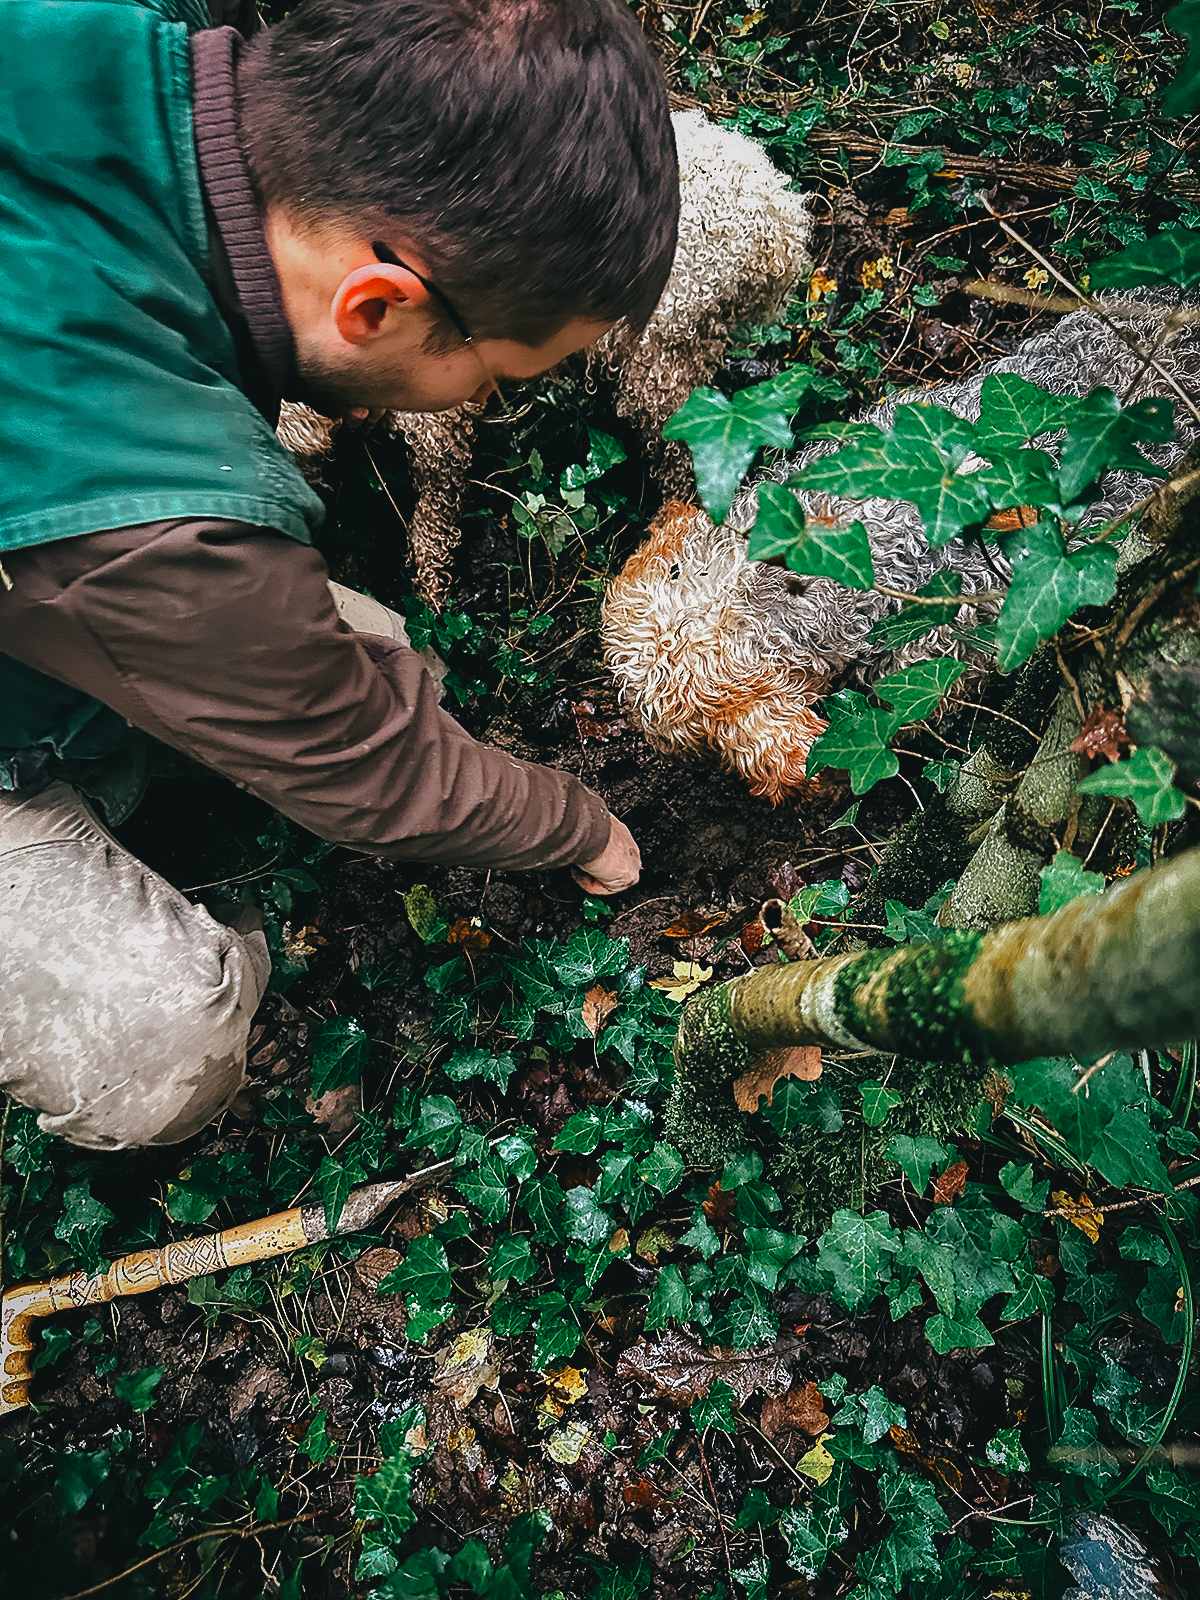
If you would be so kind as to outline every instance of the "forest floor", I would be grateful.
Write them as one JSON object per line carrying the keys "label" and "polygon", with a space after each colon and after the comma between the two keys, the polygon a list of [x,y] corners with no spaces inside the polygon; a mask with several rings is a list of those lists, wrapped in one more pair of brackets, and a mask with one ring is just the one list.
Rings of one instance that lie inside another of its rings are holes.
{"label": "forest floor", "polygon": [[[120,837],[158,872],[209,904],[251,895],[264,910],[277,970],[251,1039],[249,1090],[186,1147],[95,1156],[46,1138],[15,1103],[7,1110],[2,1145],[4,1286],[317,1200],[335,1211],[350,1184],[456,1156],[455,1172],[403,1201],[363,1235],[44,1323],[30,1407],[0,1421],[7,1583],[29,1599],[284,1596],[485,1594],[700,1600],[705,1596],[1059,1596],[1071,1582],[1057,1542],[1142,1452],[1170,1395],[1174,1413],[1154,1489],[1134,1485],[1113,1513],[1149,1547],[1162,1594],[1200,1593],[1200,1501],[1187,1474],[1200,1453],[1200,1391],[1176,1384],[1192,1343],[1167,1246],[1040,1216],[1091,1180],[995,1101],[945,1156],[929,1194],[907,1166],[867,1170],[850,1206],[875,1226],[857,1245],[800,1183],[749,1156],[717,1171],[685,1167],[661,1132],[681,986],[779,960],[758,919],[762,901],[811,887],[809,932],[837,931],[889,837],[928,796],[932,739],[842,821],[854,796],[834,772],[810,801],[771,808],[731,776],[657,755],[627,720],[598,655],[599,592],[640,540],[656,505],[632,439],[605,397],[568,375],[512,429],[484,430],[448,612],[435,618],[412,595],[399,518],[410,509],[402,448],[373,433],[342,442],[323,547],[334,575],[402,609],[452,665],[451,705],[479,738],[580,775],[629,824],[644,854],[642,882],[607,905],[582,895],[565,871],[520,874],[398,865],[325,847],[241,792],[163,752],[147,799]],[[747,330],[716,380],[728,393],[807,360],[854,390],[837,415],[896,386],[964,375],[1051,323],[1045,276],[958,188],[972,174],[1068,276],[1163,221],[1200,219],[1191,129],[1153,112],[1177,51],[1153,6],[870,6],[849,14],[661,6],[641,10],[679,98],[757,135],[814,200],[816,287],[776,328]],[[884,1299],[870,1263],[947,1208],[959,1218],[987,1342],[938,1352],[924,1329],[931,1304]],[[589,491],[597,526],[551,547],[520,537],[510,501],[585,459],[597,433],[626,453]],[[986,1274],[1025,1228],[1054,1309],[1016,1316]],[[972,749],[989,712],[968,707],[939,724],[943,738]],[[1171,1102],[1186,1060],[1147,1061],[1158,1099]],[[519,1547],[530,1511],[550,1517],[527,1580]],[[841,1261],[868,1261],[862,1294],[837,1289]],[[475,1556],[438,1575],[467,1540],[481,1540],[504,1580]],[[979,279],[1017,291],[1007,302],[970,290]]]}

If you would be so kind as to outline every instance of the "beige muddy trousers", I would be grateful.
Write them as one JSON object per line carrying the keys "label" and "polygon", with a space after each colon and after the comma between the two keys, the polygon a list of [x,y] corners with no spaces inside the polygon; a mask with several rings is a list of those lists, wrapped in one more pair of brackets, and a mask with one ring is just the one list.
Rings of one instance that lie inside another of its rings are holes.
{"label": "beige muddy trousers", "polygon": [[[40,1111],[39,1126],[78,1145],[100,1150],[178,1142],[198,1131],[230,1102],[245,1080],[246,1039],[271,971],[264,935],[225,925],[137,860],[110,835],[76,789],[60,781],[33,795],[23,791],[0,792],[0,1086],[20,1102]],[[407,642],[402,619],[372,599],[331,584],[340,616],[352,628]]]}

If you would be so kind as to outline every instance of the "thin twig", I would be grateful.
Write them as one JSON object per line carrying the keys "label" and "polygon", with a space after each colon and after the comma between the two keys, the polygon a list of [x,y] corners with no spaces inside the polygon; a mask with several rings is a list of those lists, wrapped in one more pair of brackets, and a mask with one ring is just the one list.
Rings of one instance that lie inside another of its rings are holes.
{"label": "thin twig", "polygon": [[1077,1080],[1072,1086],[1071,1093],[1078,1094],[1094,1074],[1099,1071],[1113,1059],[1117,1052],[1111,1051],[1092,1064]]}
{"label": "thin twig", "polygon": [[724,1524],[711,1475],[703,1447],[702,1436],[698,1434],[697,1443],[701,1463],[709,1488],[722,1542],[730,1585],[730,1591],[733,1592],[734,1582],[730,1554]]}
{"label": "thin twig", "polygon": [[297,1524],[311,1521],[324,1513],[320,1511],[310,1511],[279,1522],[242,1528],[234,1526],[204,1530],[167,1546],[114,1576],[86,1589],[61,1598],[61,1600],[81,1600],[123,1581],[138,1571],[191,1545],[210,1538],[256,1538],[263,1534],[288,1528]]}
{"label": "thin twig", "polygon": [[918,605],[940,607],[946,610],[955,610],[993,601],[1002,602],[1006,597],[1007,591],[989,591],[938,598],[923,596],[877,584],[873,588],[877,593],[909,603]]}

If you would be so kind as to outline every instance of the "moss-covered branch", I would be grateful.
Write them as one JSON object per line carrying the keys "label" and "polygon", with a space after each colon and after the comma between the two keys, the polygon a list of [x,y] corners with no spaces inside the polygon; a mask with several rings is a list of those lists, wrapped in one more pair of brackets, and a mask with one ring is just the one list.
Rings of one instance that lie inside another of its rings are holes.
{"label": "moss-covered branch", "polygon": [[1102,895],[1078,899],[1052,915],[1004,925],[989,932],[957,931],[936,942],[764,969],[697,996],[683,1012],[676,1047],[679,1077],[709,1088],[737,1077],[763,1052],[792,1044],[817,1044],[833,1049],[889,1051],[926,1060],[1000,1065],[1042,1055],[1083,1054],[1176,1042],[1200,1034],[1200,848],[1131,878]]}

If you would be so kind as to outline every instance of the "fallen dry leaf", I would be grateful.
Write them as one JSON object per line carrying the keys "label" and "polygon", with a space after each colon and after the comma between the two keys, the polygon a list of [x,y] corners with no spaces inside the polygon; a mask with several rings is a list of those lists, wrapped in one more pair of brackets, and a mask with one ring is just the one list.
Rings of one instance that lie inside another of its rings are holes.
{"label": "fallen dry leaf", "polygon": [[960,1196],[966,1187],[968,1167],[966,1160],[961,1160],[949,1167],[936,1179],[933,1195],[934,1203],[938,1205],[950,1205]]}
{"label": "fallen dry leaf", "polygon": [[1093,1212],[1094,1202],[1083,1192],[1076,1201],[1065,1191],[1052,1191],[1051,1198],[1055,1206],[1065,1208],[1085,1208],[1082,1212],[1077,1210],[1066,1219],[1085,1234],[1092,1243],[1098,1243],[1103,1222],[1103,1213]]}
{"label": "fallen dry leaf", "polygon": [[724,912],[709,913],[697,911],[688,911],[663,930],[663,936],[674,939],[682,939],[698,937],[728,921],[728,913]]}
{"label": "fallen dry leaf", "polygon": [[490,936],[483,928],[481,919],[464,917],[458,919],[450,925],[446,937],[447,943],[467,951],[484,951],[489,947],[491,940]]}
{"label": "fallen dry leaf", "polygon": [[791,1385],[790,1371],[782,1353],[773,1350],[740,1352],[721,1347],[706,1348],[685,1333],[672,1330],[653,1343],[643,1338],[621,1354],[617,1366],[617,1379],[624,1382],[635,1381],[671,1407],[685,1409],[707,1394],[718,1379],[727,1383],[742,1404],[757,1390],[770,1397],[784,1395]]}
{"label": "fallen dry leaf", "polygon": [[1079,733],[1069,747],[1071,752],[1091,757],[1102,755],[1113,761],[1120,759],[1120,747],[1131,743],[1130,737],[1125,728],[1121,714],[1115,711],[1096,707],[1090,712]]}
{"label": "fallen dry leaf", "polygon": [[734,1081],[733,1090],[735,1103],[741,1112],[756,1112],[759,1108],[759,1098],[765,1096],[768,1107],[772,1104],[774,1087],[782,1080],[793,1077],[806,1081],[814,1081],[822,1075],[822,1053],[819,1046],[793,1046],[768,1053],[758,1059],[742,1077]]}
{"label": "fallen dry leaf", "polygon": [[364,1252],[354,1262],[353,1271],[355,1276],[365,1289],[374,1291],[386,1276],[402,1263],[404,1257],[400,1252],[384,1247],[375,1247]]}
{"label": "fallen dry leaf", "polygon": [[450,1345],[435,1353],[432,1381],[440,1390],[451,1398],[459,1411],[464,1410],[476,1397],[481,1387],[495,1390],[499,1388],[500,1365],[492,1359],[492,1335],[490,1329],[482,1328],[463,1333]]}
{"label": "fallen dry leaf", "polygon": [[713,976],[712,967],[702,967],[697,962],[677,961],[673,963],[674,973],[673,978],[662,977],[650,980],[650,987],[665,991],[669,999],[680,1003]]}
{"label": "fallen dry leaf", "polygon": [[597,1037],[607,1019],[617,1007],[617,992],[605,990],[602,985],[597,984],[587,991],[582,1006],[581,1016],[584,1024],[589,1030],[593,1037]]}
{"label": "fallen dry leaf", "polygon": [[572,707],[577,730],[581,741],[592,741],[604,742],[625,729],[628,725],[624,718],[619,717],[609,722],[602,721],[597,717],[594,703],[588,700],[584,700]]}
{"label": "fallen dry leaf", "polygon": [[761,949],[765,935],[765,931],[760,920],[756,918],[743,926],[740,936],[740,942],[743,950],[747,956],[753,956]]}
{"label": "fallen dry leaf", "polygon": [[824,1446],[823,1440],[819,1440],[797,1463],[797,1470],[813,1480],[819,1486],[823,1485],[831,1476],[834,1466],[834,1458]]}
{"label": "fallen dry leaf", "polygon": [[708,1198],[701,1205],[710,1223],[715,1227],[721,1224],[727,1224],[732,1220],[736,1198],[736,1191],[724,1191],[719,1181],[709,1187]]}
{"label": "fallen dry leaf", "polygon": [[783,1398],[771,1398],[764,1402],[760,1422],[763,1433],[773,1441],[783,1432],[798,1431],[812,1438],[820,1437],[829,1426],[830,1419],[824,1408],[824,1398],[816,1384],[810,1382],[803,1386],[796,1386]]}
{"label": "fallen dry leaf", "polygon": [[588,1391],[587,1379],[579,1369],[569,1365],[557,1369],[551,1368],[546,1370],[544,1375],[548,1386],[559,1400],[568,1405],[573,1405],[586,1396]]}

